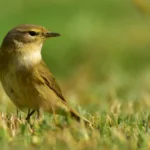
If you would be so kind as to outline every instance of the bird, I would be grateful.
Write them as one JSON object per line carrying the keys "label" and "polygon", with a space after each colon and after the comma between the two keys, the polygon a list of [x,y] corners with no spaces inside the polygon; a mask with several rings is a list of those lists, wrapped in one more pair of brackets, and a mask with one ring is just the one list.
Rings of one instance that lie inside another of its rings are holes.
{"label": "bird", "polygon": [[44,41],[52,37],[57,37],[61,35],[58,33],[52,32],[48,30],[44,27],[39,25],[27,24],[23,24],[15,27],[7,33],[2,42],[0,49],[0,80],[3,88],[7,95],[17,108],[23,111],[27,109],[28,113],[26,119],[29,120],[32,115],[33,115],[36,111],[38,115],[41,110],[49,113],[61,115],[65,116],[69,115],[78,121],[83,120],[86,124],[90,124],[90,121],[83,117],[74,109],[69,106],[66,100],[63,95],[59,85],[51,72],[44,61],[43,61],[41,52]]}

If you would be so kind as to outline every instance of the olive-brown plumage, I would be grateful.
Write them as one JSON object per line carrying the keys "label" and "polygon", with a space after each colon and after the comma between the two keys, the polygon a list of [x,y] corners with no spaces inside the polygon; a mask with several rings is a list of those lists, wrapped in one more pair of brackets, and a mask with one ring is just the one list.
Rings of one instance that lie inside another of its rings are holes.
{"label": "olive-brown plumage", "polygon": [[[1,46],[0,51],[0,79],[3,87],[5,91],[15,105],[22,110],[27,109],[32,110],[32,113],[30,111],[27,118],[29,119],[34,111],[42,110],[47,111],[53,113],[64,115],[68,115],[69,114],[76,119],[79,120],[81,119],[80,115],[74,110],[70,107],[68,105],[62,93],[60,88],[52,74],[42,59],[41,53],[42,45],[45,39],[61,35],[57,33],[50,32],[43,27],[35,25],[30,25],[26,24],[22,25],[16,27],[9,32],[4,39]],[[89,121],[83,118],[82,118],[87,124]]]}

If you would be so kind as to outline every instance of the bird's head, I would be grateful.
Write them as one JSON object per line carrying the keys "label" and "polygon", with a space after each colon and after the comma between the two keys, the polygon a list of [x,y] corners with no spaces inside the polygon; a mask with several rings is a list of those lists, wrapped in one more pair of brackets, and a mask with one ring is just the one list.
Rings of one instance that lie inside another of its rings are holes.
{"label": "bird's head", "polygon": [[44,27],[36,25],[24,24],[25,25],[20,25],[14,28],[10,31],[7,34],[4,39],[0,48],[0,55],[2,60],[3,58],[3,62],[7,62],[9,61],[10,63],[15,62],[16,67],[17,66],[20,66],[22,69],[22,66],[32,66],[35,64],[39,63],[42,59],[41,53],[42,45],[45,39],[52,37],[56,37],[61,35],[58,33],[51,32],[44,28]]}
{"label": "bird's head", "polygon": [[51,37],[56,37],[61,35],[58,33],[51,32],[44,28],[44,27],[36,25],[27,24],[23,24],[16,27],[9,31],[5,37],[2,44],[2,47],[6,47],[18,49],[18,50],[23,48],[35,46],[42,45],[44,40]]}

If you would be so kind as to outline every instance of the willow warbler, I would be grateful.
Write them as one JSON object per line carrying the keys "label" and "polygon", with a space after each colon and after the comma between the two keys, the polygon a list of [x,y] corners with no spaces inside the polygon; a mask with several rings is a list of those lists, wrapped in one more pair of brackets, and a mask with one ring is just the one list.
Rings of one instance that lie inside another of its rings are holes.
{"label": "willow warbler", "polygon": [[48,31],[48,30],[41,26],[28,24],[23,24],[25,25],[20,25],[16,27],[9,31],[3,40],[2,44],[0,48],[0,79],[3,87],[6,93],[12,101],[20,110],[28,109],[33,111],[28,111],[27,119],[29,119],[32,114],[36,111],[43,110],[55,114],[65,115],[70,114],[74,118],[81,121],[81,117],[86,123],[90,122],[87,120],[82,118],[75,110],[68,106],[67,102],[62,94],[61,90],[55,79],[42,59],[41,52],[42,47],[44,40],[48,39],[48,38],[60,36],[61,34]]}

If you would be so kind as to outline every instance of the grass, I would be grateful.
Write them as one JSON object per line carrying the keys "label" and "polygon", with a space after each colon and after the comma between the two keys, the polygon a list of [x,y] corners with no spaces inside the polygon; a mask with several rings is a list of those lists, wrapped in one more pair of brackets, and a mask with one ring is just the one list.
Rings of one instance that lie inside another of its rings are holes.
{"label": "grass", "polygon": [[31,120],[31,125],[28,124],[25,119],[25,114],[20,112],[18,117],[13,113],[8,113],[0,112],[0,141],[1,149],[14,149],[18,148],[25,149],[39,149],[43,150],[48,149],[58,149],[62,150],[71,149],[79,149],[77,150],[92,149],[96,150],[99,149],[110,149],[114,150],[119,149],[150,149],[150,142],[149,144],[150,137],[150,120],[149,105],[150,107],[149,97],[140,100],[132,101],[123,101],[118,99],[114,97],[109,96],[106,101],[105,101],[100,104],[103,109],[97,110],[95,114],[90,114],[82,109],[79,109],[81,114],[85,116],[92,122],[94,126],[93,128],[87,127],[81,122],[79,123],[72,119],[68,117],[67,120],[63,117],[59,116],[56,116],[56,121],[53,117],[55,116],[48,114],[43,114],[43,117],[38,121],[34,115]]}

